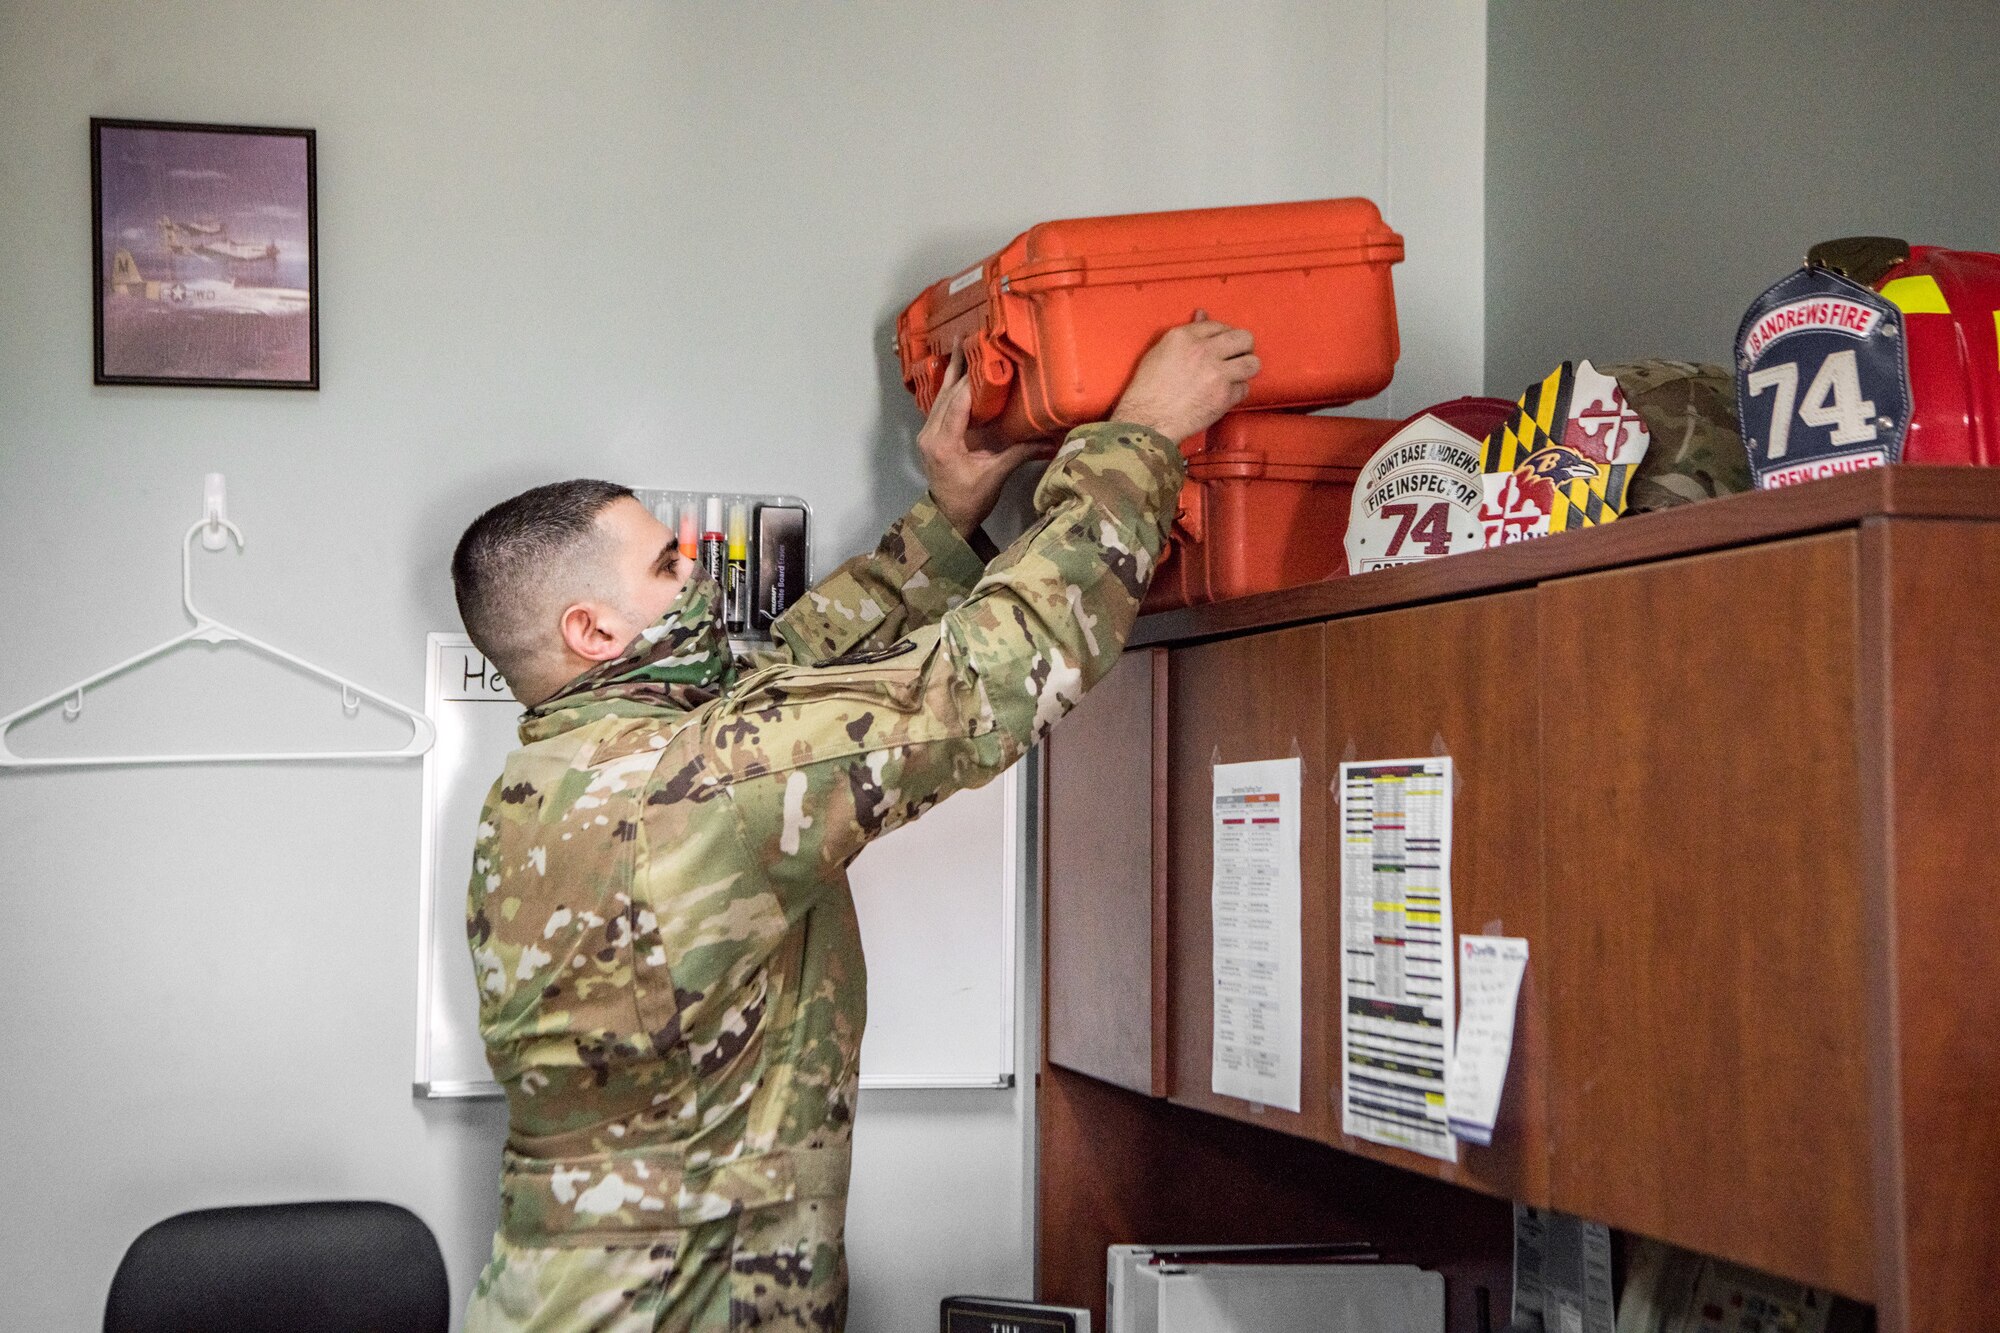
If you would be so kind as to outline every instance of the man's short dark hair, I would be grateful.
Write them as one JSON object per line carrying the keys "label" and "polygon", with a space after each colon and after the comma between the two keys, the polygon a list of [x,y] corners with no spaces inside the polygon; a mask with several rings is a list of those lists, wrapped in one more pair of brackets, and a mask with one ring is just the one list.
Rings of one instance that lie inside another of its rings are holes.
{"label": "man's short dark hair", "polygon": [[470,524],[455,548],[451,569],[457,603],[466,630],[475,645],[515,687],[517,697],[532,683],[538,660],[554,650],[553,599],[573,597],[587,592],[577,577],[579,557],[595,554],[596,518],[607,505],[634,494],[628,487],[600,480],[579,479],[538,486],[492,507]]}

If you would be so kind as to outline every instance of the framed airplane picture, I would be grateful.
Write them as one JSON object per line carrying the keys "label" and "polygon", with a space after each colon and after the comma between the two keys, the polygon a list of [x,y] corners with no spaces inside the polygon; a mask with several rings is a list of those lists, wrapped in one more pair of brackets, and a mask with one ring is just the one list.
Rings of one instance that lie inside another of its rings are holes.
{"label": "framed airplane picture", "polygon": [[95,382],[99,384],[318,389],[318,349],[314,130],[92,118]]}

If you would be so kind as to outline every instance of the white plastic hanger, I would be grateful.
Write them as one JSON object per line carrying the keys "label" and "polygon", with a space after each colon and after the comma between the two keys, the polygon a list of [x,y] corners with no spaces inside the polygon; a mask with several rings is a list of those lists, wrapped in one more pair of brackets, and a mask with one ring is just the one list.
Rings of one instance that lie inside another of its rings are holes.
{"label": "white plastic hanger", "polygon": [[[193,604],[191,572],[194,540],[199,533],[206,550],[224,550],[227,537],[233,537],[239,550],[246,544],[241,531],[225,517],[224,476],[209,473],[205,482],[205,516],[189,528],[181,544],[183,607],[196,624],[186,632],[73,684],[0,719],[0,768],[369,760],[419,757],[432,747],[437,731],[427,716],[201,613]],[[6,745],[6,733],[18,721],[62,701],[64,715],[72,720],[82,712],[84,690],[160,656],[192,640],[210,643],[238,642],[341,687],[341,708],[350,717],[358,713],[363,698],[410,720],[414,731],[409,742],[399,749],[303,752],[232,753],[48,758],[18,756]]]}

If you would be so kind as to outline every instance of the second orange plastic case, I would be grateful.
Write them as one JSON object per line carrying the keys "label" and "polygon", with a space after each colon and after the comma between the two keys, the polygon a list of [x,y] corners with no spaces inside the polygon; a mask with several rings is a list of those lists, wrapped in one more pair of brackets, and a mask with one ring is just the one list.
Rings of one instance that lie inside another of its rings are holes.
{"label": "second orange plastic case", "polygon": [[1302,585],[1346,572],[1345,541],[1354,484],[1369,459],[1402,425],[1401,421],[1240,411],[1224,417],[1207,434],[1206,445],[1191,454],[1169,553],[1163,560],[1142,609],[1148,613]]}

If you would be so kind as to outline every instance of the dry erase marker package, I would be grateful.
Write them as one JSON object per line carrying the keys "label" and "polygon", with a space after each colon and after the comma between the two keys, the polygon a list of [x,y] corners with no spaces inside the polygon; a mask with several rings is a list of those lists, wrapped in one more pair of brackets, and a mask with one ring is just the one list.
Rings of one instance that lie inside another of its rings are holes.
{"label": "dry erase marker package", "polygon": [[750,632],[768,636],[773,622],[801,595],[809,583],[808,533],[809,510],[793,500],[759,504],[755,510],[755,557],[752,572],[753,601]]}
{"label": "dry erase marker package", "polygon": [[699,567],[723,588],[724,617],[732,639],[769,640],[771,623],[811,584],[810,506],[797,496],[785,495],[636,488],[635,495],[677,538],[683,558]]}

